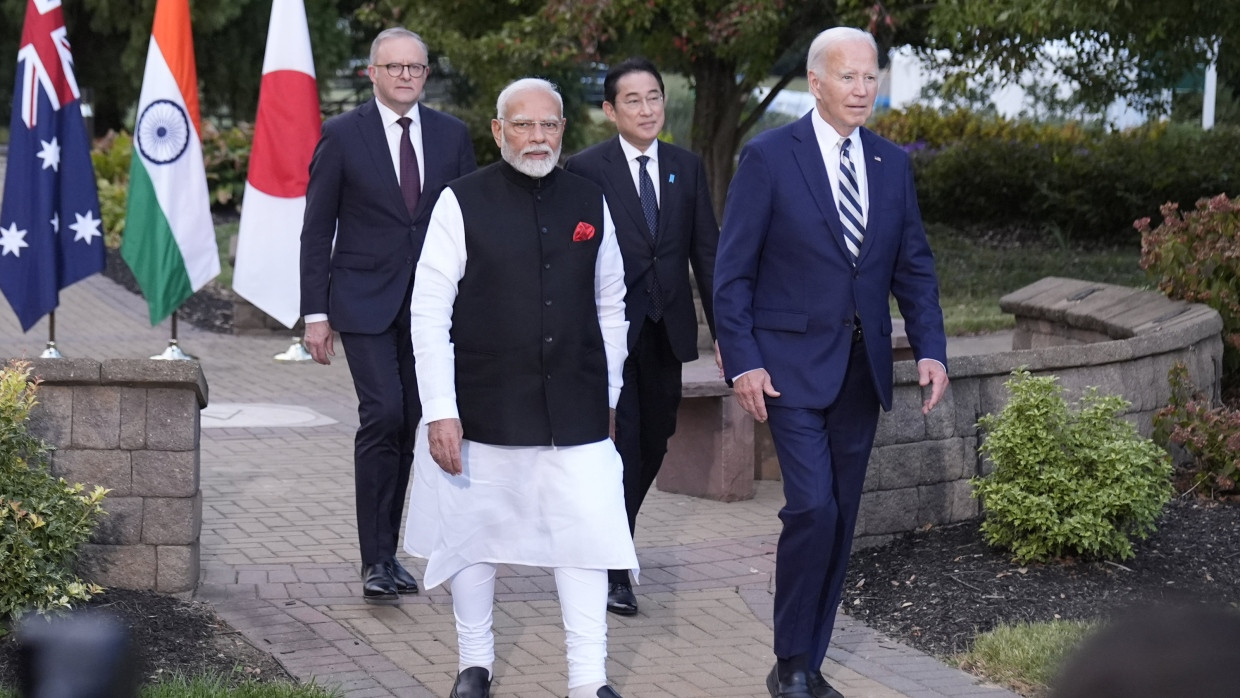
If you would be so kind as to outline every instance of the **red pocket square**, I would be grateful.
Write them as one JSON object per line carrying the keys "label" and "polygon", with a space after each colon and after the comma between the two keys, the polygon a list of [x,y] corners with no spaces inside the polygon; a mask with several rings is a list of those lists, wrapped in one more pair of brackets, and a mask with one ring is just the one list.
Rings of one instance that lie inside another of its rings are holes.
{"label": "red pocket square", "polygon": [[579,222],[574,230],[573,239],[574,242],[579,242],[591,240],[595,234],[595,227],[589,223],[583,222]]}

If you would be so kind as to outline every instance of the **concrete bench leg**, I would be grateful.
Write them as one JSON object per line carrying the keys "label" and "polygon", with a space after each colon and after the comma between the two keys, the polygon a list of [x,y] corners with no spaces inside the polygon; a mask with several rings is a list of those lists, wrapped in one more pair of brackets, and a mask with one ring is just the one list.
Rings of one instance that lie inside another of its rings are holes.
{"label": "concrete bench leg", "polygon": [[658,489],[665,492],[689,495],[726,502],[749,499],[754,496],[754,421],[729,394],[719,396],[683,398],[679,409],[676,433],[669,442],[668,452],[656,481]]}

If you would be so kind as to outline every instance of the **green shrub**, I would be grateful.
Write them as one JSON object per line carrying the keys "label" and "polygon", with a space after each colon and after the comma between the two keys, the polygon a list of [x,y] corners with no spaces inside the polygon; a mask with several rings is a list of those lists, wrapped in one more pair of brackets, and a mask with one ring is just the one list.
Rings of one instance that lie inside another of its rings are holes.
{"label": "green shrub", "polygon": [[874,129],[913,153],[919,201],[926,220],[961,227],[988,226],[1034,228],[1082,241],[1112,242],[1131,239],[1131,220],[1154,214],[1165,201],[1188,202],[1234,187],[1240,179],[1240,128],[1222,126],[1206,132],[1193,125],[1156,123],[1115,133],[1070,122],[1058,125],[1006,120],[998,116],[957,110],[943,115],[927,108],[888,113],[875,121]]}
{"label": "green shrub", "polygon": [[1092,387],[1072,410],[1054,376],[1036,377],[1018,368],[1006,383],[1011,400],[999,414],[982,416],[977,425],[986,435],[979,450],[995,465],[991,475],[973,479],[974,495],[982,498],[986,511],[981,530],[988,544],[1011,551],[1021,563],[1079,556],[1087,559],[1132,558],[1131,537],[1146,537],[1171,493],[1169,456],[1151,440],[1143,438],[1120,416],[1129,403],[1117,396],[1102,396]]}
{"label": "green shrub", "polygon": [[129,175],[132,153],[132,138],[125,132],[110,131],[107,135],[95,142],[91,154],[100,201],[105,243],[109,248],[119,249],[125,225]]}
{"label": "green shrub", "polygon": [[1134,225],[1142,237],[1141,267],[1158,280],[1158,288],[1170,297],[1208,305],[1218,311],[1223,321],[1224,354],[1222,380],[1227,387],[1240,383],[1240,256],[1236,238],[1240,233],[1240,197],[1232,200],[1221,194],[1213,198],[1197,200],[1196,211],[1182,213],[1174,202],[1162,206],[1163,223],[1152,229],[1148,218],[1139,219]]}
{"label": "green shrub", "polygon": [[16,360],[0,370],[0,619],[16,617],[32,608],[40,613],[68,608],[75,601],[85,601],[104,590],[93,584],[83,583],[72,571],[78,549],[90,536],[107,490],[97,487],[86,495],[81,484],[71,485],[47,472],[45,465],[48,446],[27,431],[30,410],[36,403],[37,382],[28,382],[30,365]]}
{"label": "green shrub", "polygon": [[1193,458],[1187,470],[1192,477],[1192,488],[1202,488],[1202,493],[1212,497],[1219,494],[1235,494],[1240,476],[1240,411],[1226,407],[1212,407],[1209,398],[1196,393],[1184,364],[1178,361],[1168,373],[1172,393],[1169,405],[1156,413],[1154,420],[1154,437],[1159,443],[1178,445]]}

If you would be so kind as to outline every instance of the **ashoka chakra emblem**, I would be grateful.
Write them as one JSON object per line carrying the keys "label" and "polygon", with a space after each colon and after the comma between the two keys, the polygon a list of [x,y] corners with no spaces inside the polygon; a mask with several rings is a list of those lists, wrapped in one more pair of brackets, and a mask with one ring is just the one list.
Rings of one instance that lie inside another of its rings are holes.
{"label": "ashoka chakra emblem", "polygon": [[144,157],[157,164],[165,164],[176,160],[186,149],[190,134],[189,123],[184,109],[170,100],[162,99],[151,102],[142,113],[135,129],[137,145]]}

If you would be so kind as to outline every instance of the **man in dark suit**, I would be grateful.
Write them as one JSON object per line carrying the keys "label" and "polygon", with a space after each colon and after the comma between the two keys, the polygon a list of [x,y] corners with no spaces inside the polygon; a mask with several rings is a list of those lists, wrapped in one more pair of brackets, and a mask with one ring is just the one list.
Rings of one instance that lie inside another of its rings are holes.
{"label": "man in dark suit", "polygon": [[[635,57],[612,67],[605,78],[603,111],[617,126],[619,135],[569,158],[565,168],[601,185],[613,212],[624,263],[630,353],[624,365],[624,385],[616,412],[616,442],[624,464],[624,486],[630,534],[634,531],[638,511],[661,466],[675,423],[681,395],[682,363],[697,359],[697,319],[688,271],[691,264],[708,323],[713,336],[712,275],[719,232],[701,159],[690,151],[656,140],[664,124],[664,86],[660,73],[650,61]],[[608,611],[631,616],[638,611],[627,570],[609,571]]]}
{"label": "man in dark suit", "polygon": [[781,698],[839,697],[820,672],[838,605],[880,406],[890,410],[893,386],[889,295],[897,300],[917,362],[920,384],[932,386],[922,408],[925,414],[938,403],[947,387],[946,343],[933,260],[917,206],[910,161],[905,151],[862,127],[872,112],[878,81],[877,48],[871,35],[855,29],[839,27],[822,32],[811,45],[807,61],[809,85],[816,108],[795,123],[760,134],[744,148],[728,195],[715,275],[715,312],[724,368],[741,406],[759,421],[768,420],[780,465],[786,502],[780,513],[783,526],[777,550],[774,625],[776,665],[766,680],[771,696]]}
{"label": "man in dark suit", "polygon": [[417,593],[416,579],[394,558],[410,471],[415,434],[421,413],[412,352],[408,309],[415,268],[433,206],[444,184],[477,168],[471,140],[463,122],[418,104],[429,72],[427,47],[419,36],[399,26],[381,32],[372,43],[368,70],[376,98],[325,122],[310,167],[301,247],[301,306],[305,321],[305,344],[316,362],[327,365],[334,354],[333,331],[339,331],[359,400],[359,427],[355,440],[355,493],[364,601],[394,603],[400,593]]}

